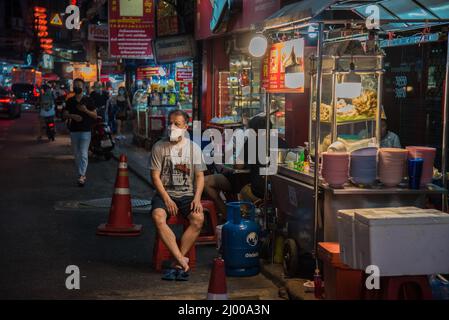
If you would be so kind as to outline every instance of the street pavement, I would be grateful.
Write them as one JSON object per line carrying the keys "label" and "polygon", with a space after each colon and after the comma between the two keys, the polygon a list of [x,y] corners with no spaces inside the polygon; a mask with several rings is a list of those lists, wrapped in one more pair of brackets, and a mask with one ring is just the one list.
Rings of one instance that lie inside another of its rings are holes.
{"label": "street pavement", "polygon": [[[55,142],[37,141],[37,113],[24,112],[21,119],[16,120],[0,119],[0,299],[204,299],[207,292],[212,260],[216,255],[215,246],[198,246],[197,269],[193,272],[189,282],[167,282],[160,279],[160,274],[151,269],[151,264],[155,230],[148,212],[135,210],[133,216],[134,222],[143,226],[143,232],[139,237],[127,238],[100,237],[95,234],[98,225],[108,220],[108,208],[68,210],[54,207],[56,203],[111,198],[118,164],[115,160],[103,161],[90,159],[86,186],[80,189],[76,184],[76,178],[68,137],[63,123],[58,123],[58,134]],[[228,292],[232,299],[278,299],[278,288],[262,275],[246,278],[227,278]],[[154,192],[146,181],[130,172],[130,185],[133,198],[149,200]],[[65,285],[67,276],[66,269],[70,264],[79,267],[81,278],[79,290],[68,290]],[[140,150],[138,156],[130,156],[135,162],[140,155],[144,160],[147,154]],[[127,152],[125,141],[120,147],[119,152]]]}

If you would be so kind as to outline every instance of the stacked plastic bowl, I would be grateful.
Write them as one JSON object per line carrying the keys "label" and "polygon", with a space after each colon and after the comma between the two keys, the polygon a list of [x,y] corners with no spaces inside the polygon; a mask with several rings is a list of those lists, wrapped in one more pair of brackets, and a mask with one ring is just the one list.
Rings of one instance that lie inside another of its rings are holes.
{"label": "stacked plastic bowl", "polygon": [[380,181],[387,187],[393,187],[398,185],[403,180],[406,167],[406,162],[408,155],[408,150],[404,149],[394,148],[381,148],[379,151],[379,155],[378,172]]}
{"label": "stacked plastic bowl", "polygon": [[415,146],[409,146],[405,148],[408,150],[408,154],[409,158],[421,158],[424,160],[421,178],[421,186],[424,186],[432,182],[433,174],[433,167],[436,154],[436,150],[435,148]]}
{"label": "stacked plastic bowl", "polygon": [[322,176],[326,183],[330,186],[334,188],[342,188],[344,184],[348,182],[349,176],[349,153],[343,152],[324,152],[322,155],[322,168],[321,172]]}
{"label": "stacked plastic bowl", "polygon": [[359,185],[368,186],[373,184],[376,182],[377,174],[377,153],[378,149],[375,147],[369,147],[367,148],[363,148],[352,152],[350,158],[350,172],[351,180],[354,184]]}

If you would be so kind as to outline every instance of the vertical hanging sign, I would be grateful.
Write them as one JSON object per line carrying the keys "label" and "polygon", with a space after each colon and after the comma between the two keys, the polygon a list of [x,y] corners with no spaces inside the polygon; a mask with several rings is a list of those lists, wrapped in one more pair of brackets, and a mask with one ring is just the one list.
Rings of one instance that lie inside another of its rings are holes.
{"label": "vertical hanging sign", "polygon": [[111,58],[151,59],[153,58],[151,42],[155,35],[154,21],[155,17],[154,10],[154,0],[109,0],[109,54]]}

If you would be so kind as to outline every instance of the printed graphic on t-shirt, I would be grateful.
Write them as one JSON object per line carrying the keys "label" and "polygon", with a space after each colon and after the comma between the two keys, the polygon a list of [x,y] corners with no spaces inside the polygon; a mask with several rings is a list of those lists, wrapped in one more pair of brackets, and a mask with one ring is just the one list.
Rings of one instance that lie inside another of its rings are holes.
{"label": "printed graphic on t-shirt", "polygon": [[163,184],[170,189],[173,189],[179,191],[188,191],[190,186],[189,184],[190,180],[190,170],[189,166],[185,163],[181,163],[182,159],[176,158],[165,154],[163,164],[163,169],[161,173],[161,176]]}

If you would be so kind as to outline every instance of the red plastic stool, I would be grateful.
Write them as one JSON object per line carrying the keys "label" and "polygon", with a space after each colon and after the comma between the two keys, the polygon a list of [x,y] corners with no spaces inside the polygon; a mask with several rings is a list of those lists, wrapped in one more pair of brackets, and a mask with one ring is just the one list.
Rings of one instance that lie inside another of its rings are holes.
{"label": "red plastic stool", "polygon": [[[214,202],[210,200],[200,200],[203,207],[205,224],[201,233],[197,240],[197,244],[215,244],[217,239],[215,231],[218,223],[218,220],[216,208]],[[206,227],[206,230],[203,229]]]}
{"label": "red plastic stool", "polygon": [[420,276],[386,276],[380,278],[380,290],[368,290],[364,287],[364,299],[367,300],[432,300],[432,294],[429,282],[427,276],[424,275]]}
{"label": "red plastic stool", "polygon": [[[153,253],[153,266],[156,271],[162,271],[162,266],[164,261],[174,259],[156,232],[156,235]],[[189,221],[179,215],[177,216],[171,216],[167,221],[167,225],[183,225],[184,232],[189,225]],[[196,265],[196,248],[194,244],[187,254],[187,256],[189,259],[189,263],[190,269],[194,270]]]}

